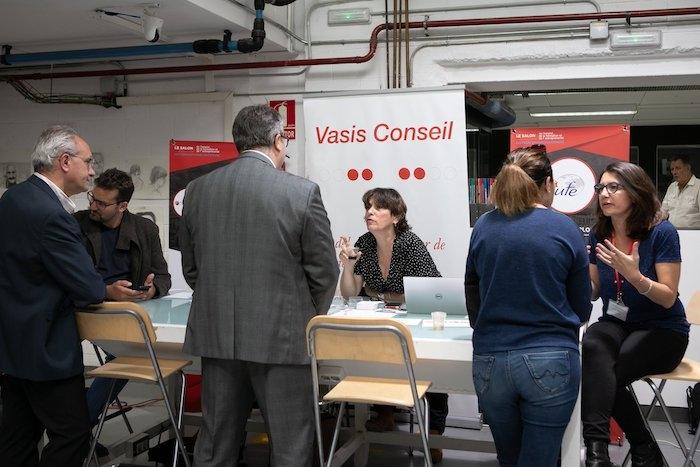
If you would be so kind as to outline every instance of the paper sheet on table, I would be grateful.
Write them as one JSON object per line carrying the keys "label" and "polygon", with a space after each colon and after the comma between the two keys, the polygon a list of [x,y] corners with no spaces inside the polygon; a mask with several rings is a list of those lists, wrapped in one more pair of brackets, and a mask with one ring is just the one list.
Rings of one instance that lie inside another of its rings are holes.
{"label": "paper sheet on table", "polygon": [[181,299],[188,300],[192,299],[192,292],[177,292],[163,297],[161,298],[170,299]]}
{"label": "paper sheet on table", "polygon": [[397,313],[384,311],[364,310],[348,309],[338,313],[348,316],[362,318],[390,318],[394,317]]}
{"label": "paper sheet on table", "polygon": [[[449,320],[445,320],[445,328],[451,327],[452,328],[465,328],[470,326],[468,319],[451,319]],[[422,327],[432,328],[433,324],[431,319],[424,319],[422,325]]]}
{"label": "paper sheet on table", "polygon": [[417,326],[421,324],[422,319],[420,318],[404,318],[399,316],[396,319],[409,326]]}

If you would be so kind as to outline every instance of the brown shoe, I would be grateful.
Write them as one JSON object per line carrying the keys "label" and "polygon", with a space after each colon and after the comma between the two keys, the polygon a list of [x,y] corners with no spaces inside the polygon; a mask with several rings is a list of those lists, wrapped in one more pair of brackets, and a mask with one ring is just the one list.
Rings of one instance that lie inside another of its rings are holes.
{"label": "brown shoe", "polygon": [[393,431],[395,428],[395,423],[394,419],[393,406],[377,406],[377,417],[366,422],[365,427],[368,431],[377,432]]}
{"label": "brown shoe", "polygon": [[[438,448],[430,448],[430,456],[433,464],[439,463],[441,462],[443,457],[443,453],[442,449]],[[429,433],[432,434],[442,434],[438,432],[440,431],[434,430],[430,430]]]}

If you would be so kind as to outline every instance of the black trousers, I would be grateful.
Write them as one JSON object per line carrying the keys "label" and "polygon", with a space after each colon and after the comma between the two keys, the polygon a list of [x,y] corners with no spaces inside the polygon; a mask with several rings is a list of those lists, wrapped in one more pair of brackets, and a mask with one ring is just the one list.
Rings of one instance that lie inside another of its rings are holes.
{"label": "black trousers", "polygon": [[426,396],[428,400],[429,408],[429,429],[437,431],[439,434],[443,434],[445,430],[446,420],[448,413],[448,395],[444,393],[432,393],[428,392]]}
{"label": "black trousers", "polygon": [[600,440],[609,440],[609,421],[611,416],[615,418],[627,436],[631,444],[641,444],[653,441],[653,436],[647,429],[642,414],[627,387],[631,383],[645,376],[670,372],[679,364],[682,359],[688,344],[687,336],[674,331],[660,329],[642,330],[632,330],[628,324],[606,321],[600,321],[590,326],[583,338],[582,373],[582,411],[583,435],[585,439]]}
{"label": "black trousers", "polygon": [[[67,379],[37,382],[5,375],[1,376],[3,409],[0,421],[0,464],[4,467],[81,467],[84,459],[88,453],[91,430],[85,396],[85,382],[82,374]],[[45,429],[50,442],[44,447],[40,460],[37,445]]]}

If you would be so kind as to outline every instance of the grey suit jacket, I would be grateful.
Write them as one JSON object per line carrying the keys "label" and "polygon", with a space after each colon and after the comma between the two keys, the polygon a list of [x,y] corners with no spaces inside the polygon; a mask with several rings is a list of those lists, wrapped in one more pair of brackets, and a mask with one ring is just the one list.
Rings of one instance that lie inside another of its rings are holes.
{"label": "grey suit jacket", "polygon": [[309,180],[278,170],[263,156],[253,152],[244,152],[233,162],[193,181],[187,186],[180,235],[183,274],[194,292],[186,333],[184,349],[187,353],[211,358],[236,359],[262,363],[285,364],[303,364],[308,362],[305,338],[305,326],[314,315],[326,313],[332,300],[339,272],[328,218],[321,199],[319,187]]}

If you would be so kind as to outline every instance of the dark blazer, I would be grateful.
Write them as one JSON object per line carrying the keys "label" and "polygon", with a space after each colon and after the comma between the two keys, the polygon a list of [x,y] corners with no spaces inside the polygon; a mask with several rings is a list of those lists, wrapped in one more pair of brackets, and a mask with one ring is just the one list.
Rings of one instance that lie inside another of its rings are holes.
{"label": "dark blazer", "polygon": [[302,364],[308,362],[305,334],[305,325],[314,315],[327,313],[336,287],[338,268],[329,220],[322,202],[318,185],[306,179],[278,170],[262,155],[252,152],[244,152],[233,162],[193,181],[187,186],[182,221],[179,232],[184,277],[194,291],[187,327],[184,348],[187,353],[210,358],[235,359],[270,364]]}
{"label": "dark blazer", "polygon": [[83,373],[83,358],[74,315],[74,307],[104,301],[105,287],[82,243],[80,229],[74,218],[64,210],[57,196],[45,182],[36,176],[32,177],[4,193],[0,202],[0,372],[19,378],[40,381],[63,379]]}
{"label": "dark blazer", "polygon": [[[143,284],[147,275],[154,272],[154,284],[156,288],[156,298],[167,294],[171,286],[171,277],[168,271],[168,266],[163,254],[157,225],[148,219],[125,211],[120,227],[117,248],[129,250],[130,266],[130,281],[135,284]],[[84,243],[94,263],[95,267],[99,264],[101,251],[101,223],[89,219],[89,210],[83,210],[74,214],[82,230]]]}

